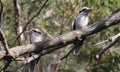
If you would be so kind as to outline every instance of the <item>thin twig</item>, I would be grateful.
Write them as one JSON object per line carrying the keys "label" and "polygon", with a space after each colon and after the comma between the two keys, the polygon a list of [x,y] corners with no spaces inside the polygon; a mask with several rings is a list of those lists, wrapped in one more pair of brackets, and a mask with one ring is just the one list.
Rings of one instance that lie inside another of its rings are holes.
{"label": "thin twig", "polygon": [[101,50],[100,51],[96,56],[97,59],[100,58],[103,53],[114,45],[120,40],[120,33],[118,33],[118,34],[108,39],[109,40],[111,40],[111,43],[106,47]]}
{"label": "thin twig", "polygon": [[4,33],[2,29],[0,27],[0,34],[2,41],[3,44],[6,52],[6,54],[10,54],[9,47]]}
{"label": "thin twig", "polygon": [[26,29],[27,27],[34,18],[38,16],[48,1],[49,0],[46,0],[40,9],[36,14],[36,15],[33,16],[25,25],[25,26],[22,31],[17,37],[13,43],[12,47],[13,45],[14,47],[14,43],[15,44],[17,40]]}
{"label": "thin twig", "polygon": [[60,59],[60,60],[64,60],[62,59],[67,58],[74,49],[73,47],[65,56]]}
{"label": "thin twig", "polygon": [[0,10],[0,26],[1,28],[2,20],[2,19],[3,7],[2,1],[0,0],[0,7],[1,5]]}
{"label": "thin twig", "polygon": [[103,44],[109,41],[108,38],[107,40],[100,42],[94,45],[95,46]]}

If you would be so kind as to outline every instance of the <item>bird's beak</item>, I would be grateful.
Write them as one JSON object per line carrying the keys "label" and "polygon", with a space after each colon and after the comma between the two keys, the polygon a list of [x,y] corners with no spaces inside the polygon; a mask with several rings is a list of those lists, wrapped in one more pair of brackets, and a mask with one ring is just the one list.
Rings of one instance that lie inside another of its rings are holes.
{"label": "bird's beak", "polygon": [[23,33],[28,34],[32,33],[30,32],[32,31],[26,31]]}

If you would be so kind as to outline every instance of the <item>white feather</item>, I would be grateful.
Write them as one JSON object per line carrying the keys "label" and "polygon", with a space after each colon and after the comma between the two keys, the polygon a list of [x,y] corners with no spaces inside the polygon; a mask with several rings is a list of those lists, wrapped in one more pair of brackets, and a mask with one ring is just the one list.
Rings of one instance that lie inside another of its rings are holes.
{"label": "white feather", "polygon": [[77,16],[75,21],[77,22],[75,22],[76,26],[75,29],[81,29],[85,28],[88,24],[89,20],[88,15],[84,12],[81,13]]}
{"label": "white feather", "polygon": [[[30,39],[31,43],[39,42],[43,40],[43,34],[41,32],[41,34],[31,31]],[[38,31],[37,29],[36,31]]]}

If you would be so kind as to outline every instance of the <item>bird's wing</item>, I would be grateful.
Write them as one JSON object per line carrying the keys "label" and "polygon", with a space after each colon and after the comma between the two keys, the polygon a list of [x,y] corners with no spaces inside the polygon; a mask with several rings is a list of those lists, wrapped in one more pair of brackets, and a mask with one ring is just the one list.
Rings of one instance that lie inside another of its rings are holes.
{"label": "bird's wing", "polygon": [[76,30],[76,18],[72,24],[72,31],[75,30]]}

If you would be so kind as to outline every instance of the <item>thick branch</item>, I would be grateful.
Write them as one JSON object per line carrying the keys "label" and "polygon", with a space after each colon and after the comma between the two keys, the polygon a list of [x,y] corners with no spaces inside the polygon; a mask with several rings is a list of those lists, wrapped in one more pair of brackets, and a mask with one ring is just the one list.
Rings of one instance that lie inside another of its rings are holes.
{"label": "thick branch", "polygon": [[[120,22],[120,10],[119,10],[115,13],[110,15],[110,16],[100,20],[87,27],[84,31],[77,30],[70,32],[66,34],[64,34],[49,40],[47,40],[33,44],[29,44],[24,46],[19,46],[11,48],[10,51],[12,51],[16,57],[19,57],[21,55],[29,52],[45,50],[53,49],[55,50],[65,46],[69,44],[73,43],[74,40],[78,38],[81,38],[83,36],[88,36],[92,34],[96,33],[109,27],[117,24]],[[1,55],[0,56],[0,60],[1,59],[5,56],[1,56],[4,55],[4,52],[5,51],[0,51],[0,55],[2,52],[3,54]]]}

